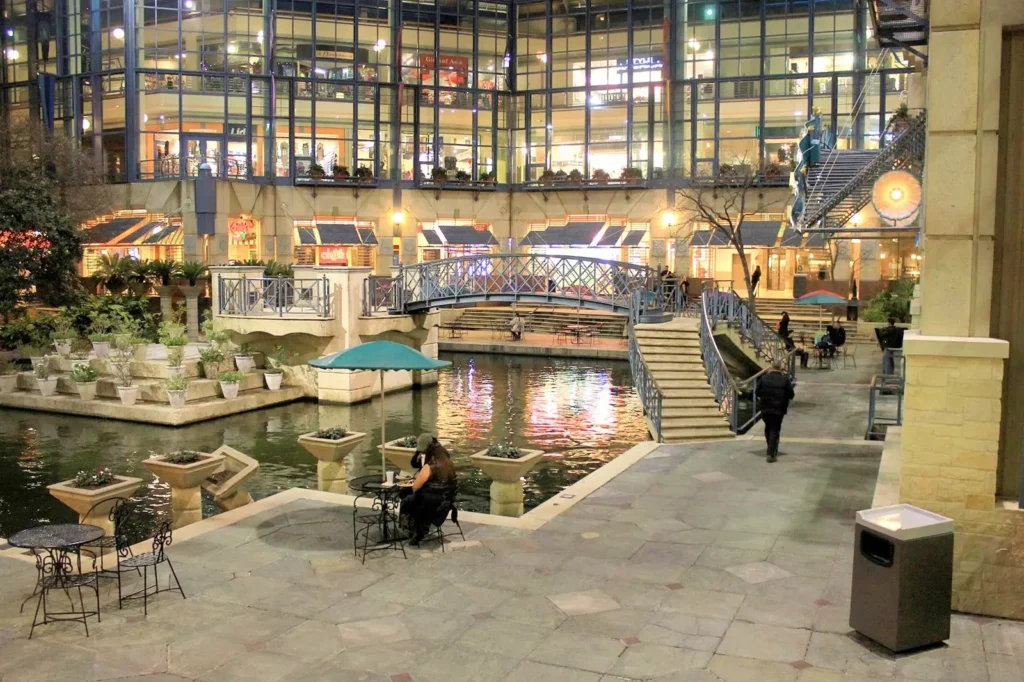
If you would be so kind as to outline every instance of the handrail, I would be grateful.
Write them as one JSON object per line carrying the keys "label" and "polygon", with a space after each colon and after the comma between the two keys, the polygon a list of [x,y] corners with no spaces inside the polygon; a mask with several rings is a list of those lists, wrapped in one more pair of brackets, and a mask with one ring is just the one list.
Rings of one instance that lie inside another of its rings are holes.
{"label": "handrail", "polygon": [[654,437],[657,442],[662,442],[662,409],[663,393],[641,353],[635,334],[634,327],[631,323],[628,327],[628,354],[634,385],[640,398],[644,413],[649,418]]}
{"label": "handrail", "polygon": [[738,405],[739,391],[738,387],[730,375],[724,359],[714,339],[714,328],[719,318],[720,302],[715,295],[721,292],[709,289],[702,293],[701,320],[699,331],[700,350],[705,366],[705,372],[713,394],[722,411],[728,415],[731,431],[737,432],[739,425]]}
{"label": "handrail", "polygon": [[218,314],[251,317],[293,316],[320,319],[331,319],[331,284],[326,276],[319,279],[297,279],[281,277],[256,277],[219,275],[217,279],[217,292]]}

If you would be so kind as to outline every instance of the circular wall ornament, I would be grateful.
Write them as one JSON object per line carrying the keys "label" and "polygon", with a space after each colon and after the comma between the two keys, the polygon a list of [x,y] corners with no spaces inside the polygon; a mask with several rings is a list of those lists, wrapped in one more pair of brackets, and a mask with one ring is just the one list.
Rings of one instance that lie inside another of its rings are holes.
{"label": "circular wall ornament", "polygon": [[886,220],[893,222],[906,221],[915,217],[919,211],[922,197],[922,190],[920,180],[913,174],[904,170],[894,170],[885,173],[876,180],[873,187],[871,198],[872,204],[879,216]]}

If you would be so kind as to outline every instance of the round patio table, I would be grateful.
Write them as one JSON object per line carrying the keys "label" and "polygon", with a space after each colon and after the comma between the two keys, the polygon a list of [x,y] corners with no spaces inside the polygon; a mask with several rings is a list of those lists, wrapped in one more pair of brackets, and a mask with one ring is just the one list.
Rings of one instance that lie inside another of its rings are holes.
{"label": "round patio table", "polygon": [[[35,551],[72,550],[78,557],[78,569],[81,573],[81,564],[80,547],[96,541],[105,535],[105,530],[95,525],[85,524],[49,524],[22,530],[12,535],[7,541],[11,546]],[[23,601],[21,608],[31,599],[39,594],[39,580],[43,577],[40,570],[37,579],[37,583],[32,594]]]}
{"label": "round patio table", "polygon": [[352,479],[349,483],[349,487],[358,493],[357,499],[363,496],[371,496],[375,498],[372,509],[380,511],[379,526],[381,539],[389,540],[389,527],[393,515],[397,516],[398,501],[402,491],[409,488],[398,483],[386,486],[380,475],[373,474]]}

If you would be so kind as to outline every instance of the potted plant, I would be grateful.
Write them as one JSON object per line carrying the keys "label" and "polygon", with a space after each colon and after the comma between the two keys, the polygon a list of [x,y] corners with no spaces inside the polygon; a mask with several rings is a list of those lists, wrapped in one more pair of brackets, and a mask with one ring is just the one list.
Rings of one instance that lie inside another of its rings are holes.
{"label": "potted plant", "polygon": [[655,167],[652,172],[651,178],[655,180],[660,180],[664,179],[664,169],[660,167]]}
{"label": "potted plant", "polygon": [[550,186],[554,184],[556,175],[550,168],[545,168],[540,177],[540,184],[544,186]]}
{"label": "potted plant", "polygon": [[72,341],[77,337],[77,333],[74,327],[72,318],[68,315],[63,313],[53,318],[53,329],[49,335],[59,355],[66,358],[70,355]]}
{"label": "potted plant", "polygon": [[267,387],[271,391],[276,391],[280,389],[283,378],[283,367],[291,362],[297,354],[278,345],[271,354],[269,358],[269,365],[264,372],[264,377]]}
{"label": "potted plant", "polygon": [[597,184],[602,185],[607,185],[610,179],[610,175],[602,169],[597,169],[592,172],[592,178]]}
{"label": "potted plant", "polygon": [[88,364],[81,364],[73,367],[71,374],[71,379],[76,385],[81,399],[87,401],[93,400],[96,396],[96,390],[98,374],[94,368]]}
{"label": "potted plant", "polygon": [[300,435],[298,439],[298,443],[320,461],[336,462],[341,460],[356,447],[366,437],[366,433],[349,431],[343,427],[332,427]]}
{"label": "potted plant", "polygon": [[[409,435],[388,442],[383,445],[378,447],[389,461],[398,467],[404,475],[410,475],[414,468],[412,464],[412,460],[416,453],[417,440],[417,436],[413,435]],[[442,440],[439,442],[446,447],[450,445],[450,441]]]}
{"label": "potted plant", "polygon": [[222,396],[226,399],[232,399],[237,398],[240,383],[243,377],[242,373],[238,371],[229,371],[221,374],[219,379]]}
{"label": "potted plant", "polygon": [[0,363],[0,393],[12,393],[18,391],[18,369],[16,364],[9,360],[2,360]]}
{"label": "potted plant", "polygon": [[244,343],[239,346],[237,351],[233,353],[236,369],[243,374],[252,371],[254,364],[251,352],[250,344]]}
{"label": "potted plant", "polygon": [[643,172],[638,168],[631,167],[623,169],[621,177],[627,184],[639,184],[643,179]]}
{"label": "potted plant", "polygon": [[319,164],[314,161],[307,167],[307,176],[317,183],[324,178],[325,174],[324,168]]}
{"label": "potted plant", "polygon": [[171,407],[176,408],[184,407],[187,399],[187,395],[190,379],[182,375],[175,375],[163,382],[165,388],[168,396],[168,401]]}
{"label": "potted plant", "polygon": [[188,450],[183,450],[164,455],[154,455],[142,462],[144,466],[163,481],[167,482],[173,489],[184,489],[197,488],[208,478],[219,470],[223,465],[225,457],[223,454],[212,454]]}
{"label": "potted plant", "polygon": [[142,483],[142,479],[117,475],[105,468],[94,471],[79,471],[74,478],[47,486],[50,493],[61,502],[75,511],[79,516],[79,521],[100,526],[110,534],[113,530],[109,514],[116,498],[130,498]]}
{"label": "potted plant", "polygon": [[111,352],[111,370],[115,379],[117,393],[123,405],[131,406],[136,404],[138,396],[139,387],[133,383],[131,364],[133,358],[136,343],[134,337],[123,335],[115,335]]}
{"label": "potted plant", "polygon": [[109,316],[104,314],[98,314],[92,320],[88,328],[88,339],[92,342],[92,346],[97,358],[105,359],[109,356],[110,346],[112,335],[113,322]]}
{"label": "potted plant", "polygon": [[201,262],[195,261],[187,261],[181,264],[180,269],[181,276],[185,279],[190,287],[196,287],[199,279],[205,276],[207,272],[207,266]]}
{"label": "potted plant", "polygon": [[34,366],[33,369],[36,379],[38,388],[42,396],[47,397],[53,396],[56,392],[57,384],[57,377],[52,374],[49,362],[43,362]]}
{"label": "potted plant", "polygon": [[438,167],[434,167],[431,172],[431,179],[434,184],[438,185],[442,185],[446,184],[447,180],[447,173],[444,168]]}
{"label": "potted plant", "polygon": [[208,379],[213,379],[218,377],[220,364],[224,361],[224,355],[219,349],[213,346],[209,346],[200,350],[200,360],[203,370],[203,375]]}
{"label": "potted plant", "polygon": [[560,169],[554,173],[554,178],[555,184],[563,184],[567,181],[568,177],[567,173],[564,170]]}
{"label": "potted plant", "polygon": [[492,186],[496,185],[497,178],[496,173],[492,172],[485,172],[479,175],[479,181],[483,184],[488,186]]}
{"label": "potted plant", "polygon": [[582,185],[583,181],[583,176],[582,172],[578,169],[572,169],[568,175],[568,180],[570,184],[577,185]]}
{"label": "potted plant", "polygon": [[461,170],[457,170],[454,179],[456,183],[463,184],[468,184],[472,178],[468,172]]}
{"label": "potted plant", "polygon": [[168,330],[172,333],[177,331],[177,335],[161,335],[161,342],[166,346],[167,352],[168,377],[184,376],[185,369],[183,364],[185,349],[188,342],[187,338],[184,334],[184,329],[179,330]]}
{"label": "potted plant", "polygon": [[494,481],[504,483],[517,482],[537,464],[543,456],[543,450],[524,449],[504,444],[496,444],[469,457],[474,464],[479,467]]}
{"label": "potted plant", "polygon": [[335,181],[345,181],[350,179],[351,175],[349,170],[347,166],[342,165],[334,164],[333,169],[333,176]]}
{"label": "potted plant", "polygon": [[355,172],[355,177],[358,181],[366,183],[373,182],[374,178],[373,171],[369,166],[359,165]]}
{"label": "potted plant", "polygon": [[21,357],[30,359],[33,370],[40,364],[49,364],[50,359],[45,348],[32,344],[24,344],[19,347],[19,353]]}
{"label": "potted plant", "polygon": [[82,365],[89,365],[88,357],[91,349],[91,343],[84,339],[80,339],[76,338],[72,343],[71,350],[69,355],[70,357],[72,370],[76,367]]}

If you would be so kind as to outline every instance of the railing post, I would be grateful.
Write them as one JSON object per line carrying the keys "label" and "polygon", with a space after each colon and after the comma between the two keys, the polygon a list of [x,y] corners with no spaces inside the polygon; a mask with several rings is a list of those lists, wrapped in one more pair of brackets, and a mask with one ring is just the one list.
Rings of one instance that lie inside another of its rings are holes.
{"label": "railing post", "polygon": [[277,277],[277,293],[276,293],[278,313],[279,317],[283,317],[284,308],[283,287],[283,277],[279,274]]}
{"label": "railing post", "polygon": [[326,275],[322,275],[322,287],[323,305],[322,307],[323,311],[322,316],[328,319],[331,315],[331,293],[329,285],[329,280]]}

